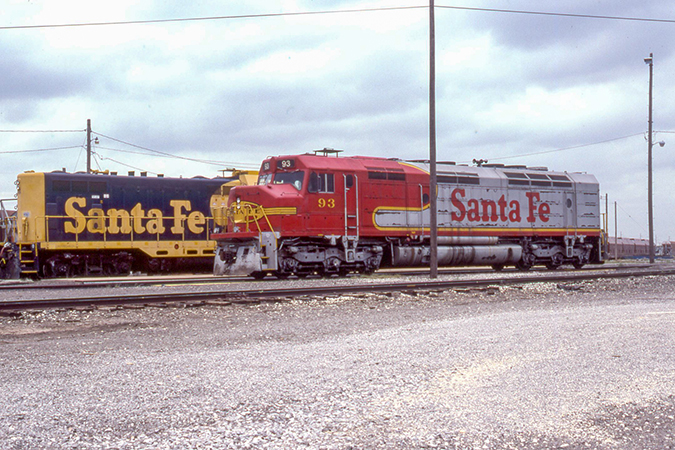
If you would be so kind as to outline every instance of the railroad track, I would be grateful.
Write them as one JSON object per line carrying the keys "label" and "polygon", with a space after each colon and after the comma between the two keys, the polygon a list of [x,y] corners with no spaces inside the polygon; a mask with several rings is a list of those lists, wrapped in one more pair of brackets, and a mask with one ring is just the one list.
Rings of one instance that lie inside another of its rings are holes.
{"label": "railroad track", "polygon": [[118,295],[88,296],[61,298],[10,300],[0,301],[0,310],[7,311],[121,305],[151,305],[186,304],[197,305],[210,303],[223,305],[235,303],[256,303],[263,299],[275,299],[280,300],[305,296],[336,295],[365,292],[433,291],[464,288],[549,282],[576,282],[585,280],[651,276],[675,275],[675,267],[670,265],[666,267],[650,266],[646,268],[610,271],[559,271],[517,276],[500,275],[495,277],[476,279],[433,280],[341,285],[336,284],[300,287],[280,287],[275,283],[263,288],[245,289],[232,289],[231,283],[227,290],[153,293],[122,293]]}
{"label": "railroad track", "polygon": [[[261,281],[250,277],[228,276],[214,276],[210,274],[203,275],[175,276],[140,276],[101,278],[87,278],[49,279],[37,281],[4,281],[0,286],[0,293],[4,290],[44,290],[99,288],[117,286],[139,286],[197,284],[219,284],[240,282],[244,283]],[[438,270],[438,275],[457,275],[497,273],[492,268],[480,267],[464,267],[460,268],[442,268]],[[406,269],[382,269],[373,276],[428,276],[429,270],[425,268],[408,268]],[[606,264],[597,266],[587,266],[581,271],[618,270],[630,270],[650,267],[643,264]],[[530,270],[535,273],[542,272],[550,273],[548,269],[536,267]],[[522,273],[514,268],[505,269],[500,273]],[[559,272],[565,273],[579,270],[570,268],[560,268]],[[262,280],[267,282],[278,281],[275,277],[271,276]],[[316,279],[322,278],[317,275]],[[355,274],[354,278],[360,276]]]}

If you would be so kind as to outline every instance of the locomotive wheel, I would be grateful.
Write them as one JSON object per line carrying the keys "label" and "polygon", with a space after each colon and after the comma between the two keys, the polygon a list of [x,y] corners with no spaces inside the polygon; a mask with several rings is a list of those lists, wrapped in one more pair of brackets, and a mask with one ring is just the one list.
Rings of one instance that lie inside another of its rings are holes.
{"label": "locomotive wheel", "polygon": [[71,264],[67,262],[58,262],[53,265],[52,271],[54,277],[64,277],[68,278],[72,277],[73,273],[73,268]]}
{"label": "locomotive wheel", "polygon": [[579,258],[575,258],[572,264],[575,269],[581,269],[588,261],[588,260],[582,257],[577,257]]}
{"label": "locomotive wheel", "polygon": [[492,269],[498,272],[503,270],[504,269],[504,265],[502,264],[494,264],[493,266],[492,264]]}
{"label": "locomotive wheel", "polygon": [[114,263],[108,263],[104,265],[103,270],[104,275],[109,276],[115,276],[119,275],[119,271]]}
{"label": "locomotive wheel", "polygon": [[262,280],[267,275],[266,272],[261,271],[257,271],[250,274],[254,279],[258,280]]}
{"label": "locomotive wheel", "polygon": [[552,256],[551,261],[550,261],[546,263],[546,265],[547,269],[551,270],[555,270],[561,266],[564,260],[562,253],[556,253]]}
{"label": "locomotive wheel", "polygon": [[115,270],[116,270],[118,274],[130,274],[132,266],[130,261],[123,260],[121,261],[116,261],[114,264]]}
{"label": "locomotive wheel", "polygon": [[172,270],[174,263],[173,265],[173,260],[166,258],[165,259],[161,259],[161,268],[160,270],[164,272],[169,272]]}
{"label": "locomotive wheel", "polygon": [[367,268],[362,271],[362,274],[366,275],[370,275],[374,274],[375,270],[374,268]]}
{"label": "locomotive wheel", "polygon": [[523,271],[529,271],[533,264],[530,262],[522,259],[517,262],[515,266],[518,270]]}
{"label": "locomotive wheel", "polygon": [[276,271],[275,270],[274,275],[275,277],[280,280],[284,280],[288,278],[289,276],[289,274],[284,272]]}
{"label": "locomotive wheel", "polygon": [[156,273],[160,271],[161,267],[161,262],[159,259],[155,258],[148,258],[146,261],[146,267],[148,272],[151,273]]}

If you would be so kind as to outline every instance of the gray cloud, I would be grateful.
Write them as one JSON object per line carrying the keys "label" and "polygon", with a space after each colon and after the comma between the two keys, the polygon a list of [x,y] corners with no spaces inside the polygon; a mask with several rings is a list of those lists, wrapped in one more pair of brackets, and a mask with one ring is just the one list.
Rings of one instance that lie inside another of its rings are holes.
{"label": "gray cloud", "polygon": [[[27,48],[6,42],[0,42],[0,53],[2,57],[0,61],[0,100],[6,99],[28,101],[34,98],[45,99],[68,96],[81,91],[86,91],[90,86],[90,79],[86,65],[78,66],[76,61],[51,57],[46,49],[36,48]],[[32,57],[36,52],[41,53],[43,57],[36,60]]]}

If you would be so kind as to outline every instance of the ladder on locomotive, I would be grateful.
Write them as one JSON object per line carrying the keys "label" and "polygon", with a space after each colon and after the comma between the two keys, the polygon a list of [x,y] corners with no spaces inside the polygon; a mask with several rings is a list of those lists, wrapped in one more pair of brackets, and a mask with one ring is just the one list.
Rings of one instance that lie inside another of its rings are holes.
{"label": "ladder on locomotive", "polygon": [[355,262],[359,238],[359,203],[358,178],[356,174],[343,174],[344,188],[344,233],[342,238],[342,242],[345,250],[345,262]]}
{"label": "ladder on locomotive", "polygon": [[19,257],[20,271],[23,276],[34,277],[38,276],[39,270],[38,255],[37,244],[23,243],[19,243]]}

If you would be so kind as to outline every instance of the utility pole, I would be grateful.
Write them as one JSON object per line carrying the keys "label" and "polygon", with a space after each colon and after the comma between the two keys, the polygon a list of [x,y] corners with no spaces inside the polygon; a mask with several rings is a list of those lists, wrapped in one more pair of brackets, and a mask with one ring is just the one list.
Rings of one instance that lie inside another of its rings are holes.
{"label": "utility pole", "polygon": [[430,211],[430,278],[437,278],[438,269],[437,236],[437,191],[436,160],[436,130],[435,97],[435,31],[434,0],[430,0],[429,15],[430,23],[429,27],[430,33],[430,69],[429,92],[429,118],[430,152],[430,190],[429,195],[430,201],[429,205]]}
{"label": "utility pole", "polygon": [[605,194],[605,217],[604,224],[603,228],[605,233],[608,234],[609,228],[609,224],[608,205],[608,194]]}
{"label": "utility pole", "polygon": [[608,204],[609,206],[608,198],[608,194],[605,194],[605,215],[604,228],[605,236],[607,240],[605,244],[605,250],[607,251],[609,248],[609,215]]}
{"label": "utility pole", "polygon": [[650,264],[654,264],[655,260],[654,244],[653,213],[653,192],[652,169],[652,153],[653,141],[652,130],[653,126],[652,113],[652,100],[653,78],[653,53],[650,53],[650,57],[645,59],[645,63],[649,65],[649,107],[648,130],[648,214],[649,236],[649,254]]}
{"label": "utility pole", "polygon": [[617,207],[617,203],[615,200],[614,205],[614,220],[615,218],[614,225],[615,232],[614,241],[614,259],[617,260],[618,258],[618,222]]}
{"label": "utility pole", "polygon": [[91,120],[87,118],[87,130],[86,128],[87,136],[86,138],[87,142],[87,174],[91,174]]}

